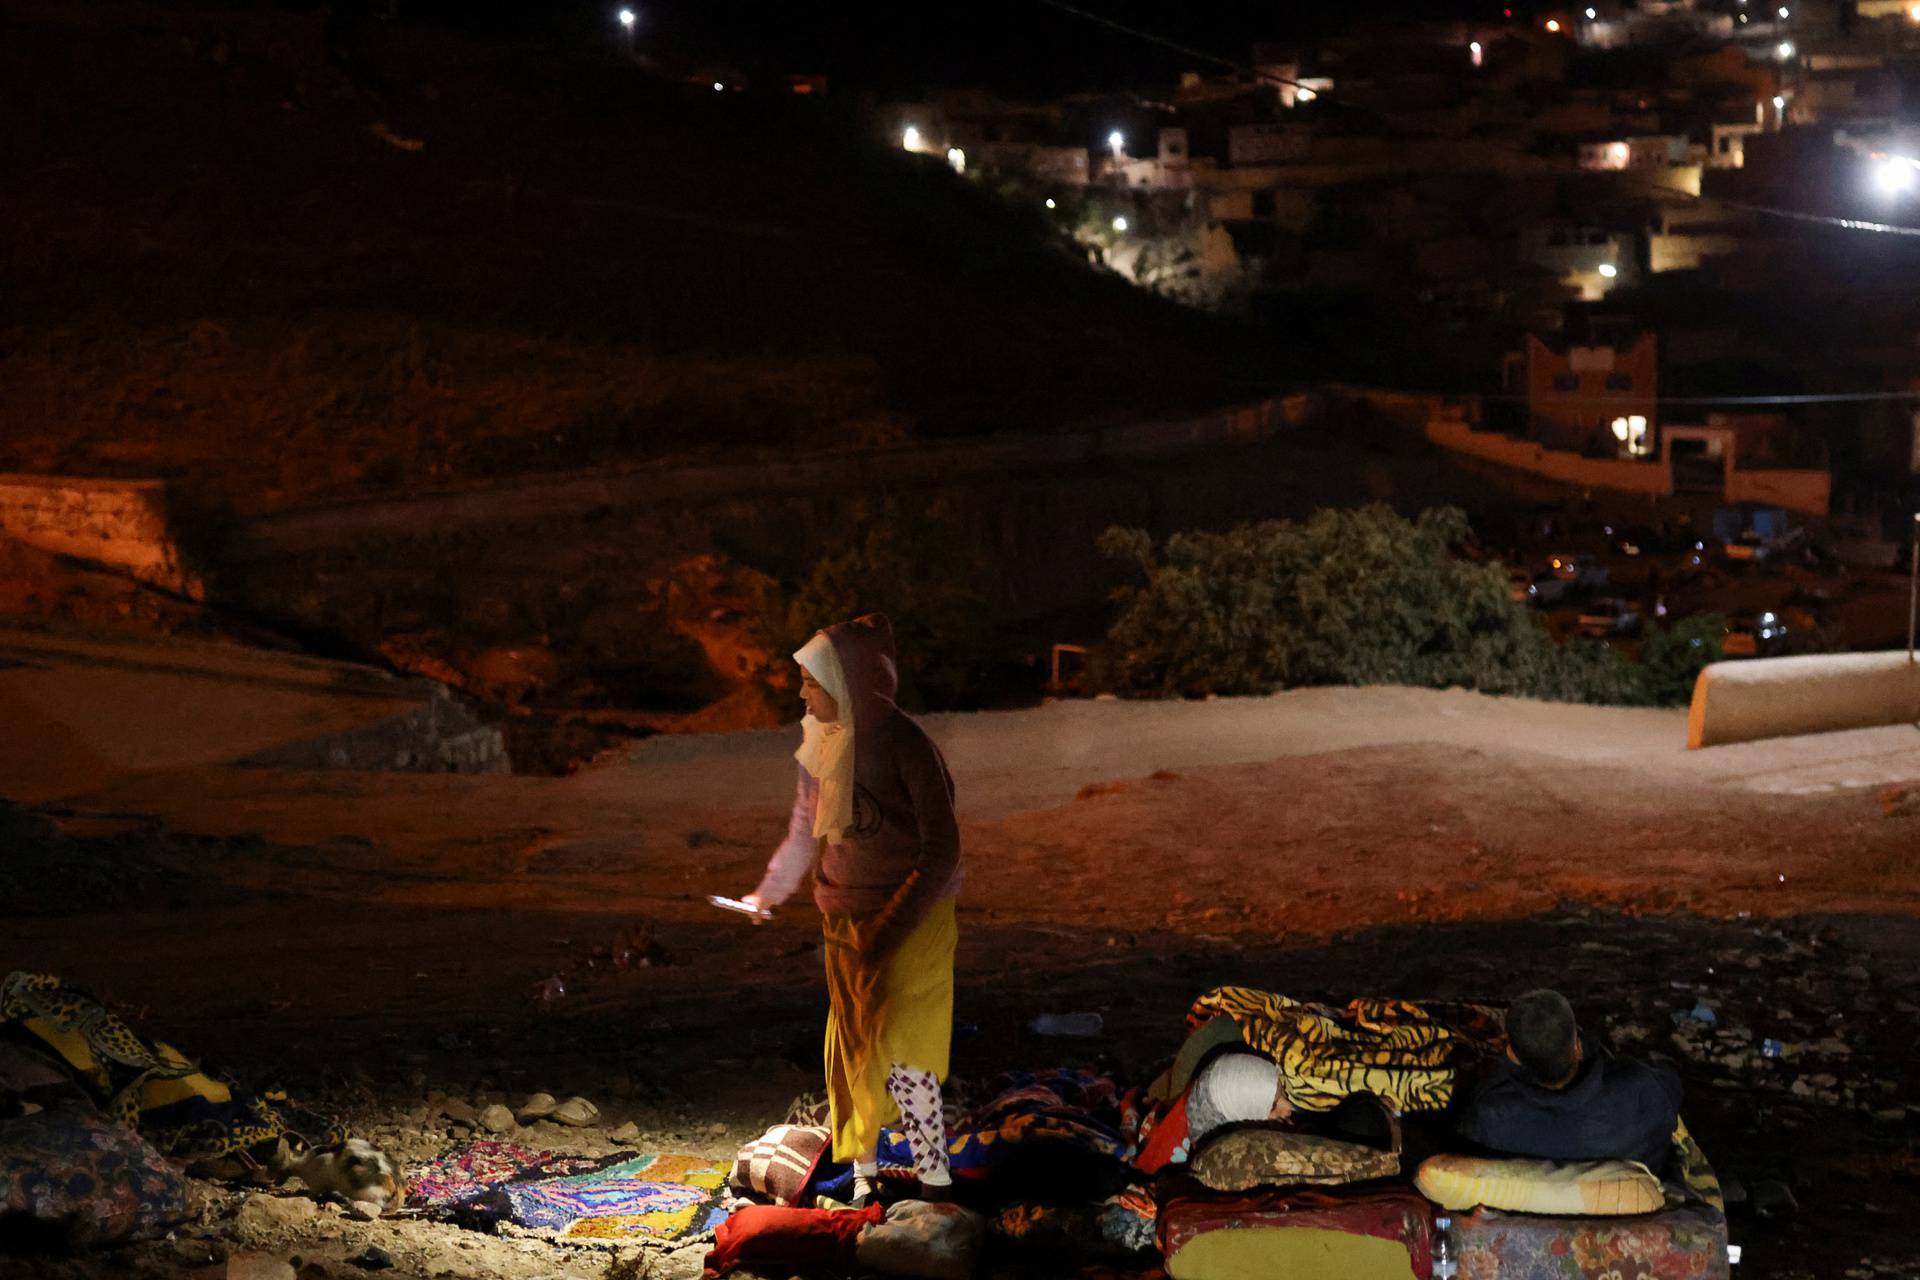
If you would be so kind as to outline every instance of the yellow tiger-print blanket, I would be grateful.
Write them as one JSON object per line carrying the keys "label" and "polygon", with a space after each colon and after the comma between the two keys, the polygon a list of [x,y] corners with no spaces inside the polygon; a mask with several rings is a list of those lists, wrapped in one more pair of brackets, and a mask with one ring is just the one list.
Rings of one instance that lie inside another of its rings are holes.
{"label": "yellow tiger-print blanket", "polygon": [[1284,1092],[1295,1108],[1324,1113],[1355,1093],[1373,1093],[1399,1113],[1442,1110],[1451,1102],[1459,1069],[1505,1052],[1504,1011],[1494,1007],[1461,1002],[1415,1002],[1381,998],[1360,998],[1338,1008],[1244,987],[1221,987],[1199,998],[1187,1015],[1191,1030],[1221,1016],[1232,1018],[1246,1044],[1270,1056],[1279,1065]]}

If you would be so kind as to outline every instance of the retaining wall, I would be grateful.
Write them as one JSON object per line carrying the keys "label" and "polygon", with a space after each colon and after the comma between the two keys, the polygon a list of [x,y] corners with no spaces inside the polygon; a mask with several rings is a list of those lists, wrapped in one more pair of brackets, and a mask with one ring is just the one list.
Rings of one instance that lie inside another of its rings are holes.
{"label": "retaining wall", "polygon": [[771,495],[843,494],[850,490],[947,483],[997,475],[1012,477],[1099,463],[1172,457],[1220,446],[1254,442],[1304,420],[1314,401],[1299,393],[1180,421],[1137,424],[1074,434],[991,437],[855,452],[784,457],[743,463],[654,467],[626,472],[572,473],[387,501],[371,501],[291,512],[257,519],[247,527],[248,550],[260,553],[312,551],[362,537],[437,536],[466,527],[526,523],[588,511],[721,502]]}
{"label": "retaining wall", "polygon": [[165,483],[154,480],[119,480],[0,473],[0,532],[29,546],[111,568],[166,589],[199,597],[200,586],[182,565],[169,528]]}
{"label": "retaining wall", "polygon": [[1426,423],[1425,434],[1430,441],[1452,451],[1583,487],[1665,496],[1672,494],[1670,470],[1660,463],[1590,458],[1566,451],[1552,450],[1533,442],[1516,440],[1498,433],[1473,430],[1466,422],[1436,418]]}

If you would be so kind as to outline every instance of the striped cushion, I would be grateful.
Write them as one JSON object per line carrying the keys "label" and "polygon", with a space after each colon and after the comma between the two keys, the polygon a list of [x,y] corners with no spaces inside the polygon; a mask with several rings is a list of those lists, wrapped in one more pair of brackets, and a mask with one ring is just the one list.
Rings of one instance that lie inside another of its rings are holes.
{"label": "striped cushion", "polygon": [[831,1140],[830,1131],[824,1127],[783,1124],[776,1126],[741,1150],[731,1171],[729,1183],[737,1193],[767,1199],[779,1204],[791,1206],[800,1204],[808,1184]]}
{"label": "striped cushion", "polygon": [[1416,1174],[1415,1185],[1424,1196],[1449,1210],[1466,1210],[1479,1206],[1512,1212],[1588,1216],[1616,1216],[1654,1213],[1665,1206],[1660,1181],[1641,1163],[1620,1160],[1568,1162],[1441,1155],[1425,1160]]}

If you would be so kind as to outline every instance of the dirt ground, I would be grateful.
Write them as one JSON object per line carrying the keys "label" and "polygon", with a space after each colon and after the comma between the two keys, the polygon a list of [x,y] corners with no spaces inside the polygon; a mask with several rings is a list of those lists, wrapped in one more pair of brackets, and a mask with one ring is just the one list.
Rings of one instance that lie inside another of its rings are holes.
{"label": "dirt ground", "polygon": [[[955,1071],[967,1076],[1092,1059],[1138,1080],[1178,1045],[1184,1008],[1210,986],[1233,981],[1303,995],[1505,996],[1551,982],[1622,1048],[1676,1058],[1688,1083],[1687,1118],[1722,1173],[1747,1189],[1778,1181],[1798,1200],[1798,1216],[1764,1219],[1737,1205],[1732,1225],[1749,1276],[1920,1275],[1920,1252],[1905,1224],[1920,1207],[1912,1051],[1920,1041],[1920,802],[1901,779],[1920,774],[1920,738],[1910,728],[1688,755],[1667,749],[1677,717],[1402,691],[1320,690],[1276,699],[1150,707],[1086,705],[937,721],[960,782],[966,847]],[[603,1110],[602,1128],[521,1133],[531,1144],[609,1151],[613,1126],[638,1125],[626,1148],[728,1155],[814,1086],[824,1008],[813,909],[797,902],[760,929],[707,908],[705,893],[748,889],[782,827],[791,743],[769,734],[653,742],[574,779],[419,779],[210,770],[140,778],[63,803],[71,836],[9,834],[9,851],[54,846],[32,872],[40,910],[76,875],[99,910],[9,917],[0,931],[0,969],[44,968],[95,990],[177,1044],[348,1114],[371,1139],[416,1162],[449,1144],[448,1101],[516,1103],[531,1090],[589,1096]],[[274,1217],[212,1187],[207,1221],[170,1241],[92,1260],[0,1259],[0,1274],[216,1276],[234,1250],[298,1257],[308,1279],[363,1274],[344,1260],[380,1244],[401,1276],[601,1276],[616,1256],[402,1220],[358,1224],[303,1200]],[[1098,1009],[1107,1029],[1096,1041],[1041,1040],[1024,1027],[1036,1012]],[[650,1261],[659,1275],[692,1275],[698,1251]],[[595,955],[624,943],[648,963],[616,970]],[[543,1008],[534,990],[555,975],[570,994]],[[1711,1029],[1683,1016],[1704,999],[1718,1012]],[[1779,1060],[1757,1054],[1767,1037],[1790,1046]]]}

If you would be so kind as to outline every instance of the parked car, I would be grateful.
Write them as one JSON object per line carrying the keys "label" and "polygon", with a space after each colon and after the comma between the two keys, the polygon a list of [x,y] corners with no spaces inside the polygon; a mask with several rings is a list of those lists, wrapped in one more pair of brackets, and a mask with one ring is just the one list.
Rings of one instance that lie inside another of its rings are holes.
{"label": "parked car", "polygon": [[1592,601],[1582,609],[1578,622],[1578,628],[1584,634],[1596,637],[1605,637],[1631,634],[1639,629],[1641,619],[1637,609],[1626,600],[1616,597],[1604,597]]}
{"label": "parked car", "polygon": [[1646,525],[1624,526],[1609,525],[1604,530],[1612,547],[1617,553],[1631,557],[1636,557],[1663,554],[1673,549],[1673,543],[1659,530]]}
{"label": "parked car", "polygon": [[1789,632],[1786,622],[1773,611],[1763,611],[1751,616],[1732,619],[1727,623],[1722,641],[1722,653],[1729,657],[1771,656],[1784,650]]}
{"label": "parked car", "polygon": [[1592,587],[1606,585],[1610,580],[1609,570],[1592,555],[1580,554],[1562,554],[1551,557],[1548,569],[1554,576],[1571,585],[1578,587]]}
{"label": "parked car", "polygon": [[1515,571],[1509,575],[1511,599],[1539,606],[1546,606],[1561,603],[1569,589],[1569,583],[1548,571],[1530,575],[1525,571]]}

